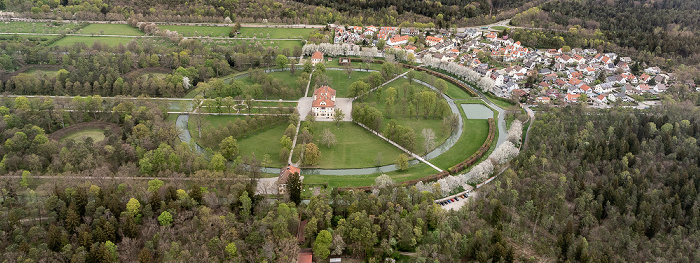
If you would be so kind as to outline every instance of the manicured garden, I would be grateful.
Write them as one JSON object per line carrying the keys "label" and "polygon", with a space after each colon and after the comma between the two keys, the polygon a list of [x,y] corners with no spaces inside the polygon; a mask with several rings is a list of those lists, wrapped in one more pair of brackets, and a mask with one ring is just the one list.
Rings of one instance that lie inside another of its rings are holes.
{"label": "manicured garden", "polygon": [[91,24],[76,32],[82,34],[108,35],[116,35],[137,36],[141,36],[145,34],[138,29],[125,24]]}
{"label": "manicured garden", "polygon": [[134,38],[128,37],[116,37],[94,36],[96,37],[88,36],[67,36],[53,43],[51,46],[69,46],[78,43],[84,43],[89,46],[91,46],[96,42],[100,42],[107,45],[112,46],[116,46],[120,44],[126,45]]}
{"label": "manicured garden", "polygon": [[[314,122],[314,141],[318,146],[321,152],[321,156],[320,161],[316,167],[328,169],[351,168],[360,168],[371,167],[381,165],[392,164],[402,151],[356,124],[349,122],[341,122],[338,127],[334,122]],[[336,136],[337,144],[329,148],[321,144],[321,136],[324,129],[328,129]]]}

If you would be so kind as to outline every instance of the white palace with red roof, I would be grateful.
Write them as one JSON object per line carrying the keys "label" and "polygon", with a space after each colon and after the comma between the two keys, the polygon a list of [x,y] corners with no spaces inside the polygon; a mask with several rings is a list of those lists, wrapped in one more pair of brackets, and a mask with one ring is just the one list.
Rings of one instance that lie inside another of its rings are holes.
{"label": "white palace with red roof", "polygon": [[315,118],[333,118],[336,105],[336,91],[328,86],[322,86],[315,90],[313,94],[312,112]]}

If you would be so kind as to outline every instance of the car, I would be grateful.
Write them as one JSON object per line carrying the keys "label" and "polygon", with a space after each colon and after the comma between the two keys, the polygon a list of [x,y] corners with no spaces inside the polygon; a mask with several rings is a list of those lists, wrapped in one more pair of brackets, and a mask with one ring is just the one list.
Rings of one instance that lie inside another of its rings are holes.
{"label": "car", "polygon": [[455,200],[458,201],[459,201],[459,198],[455,197]]}

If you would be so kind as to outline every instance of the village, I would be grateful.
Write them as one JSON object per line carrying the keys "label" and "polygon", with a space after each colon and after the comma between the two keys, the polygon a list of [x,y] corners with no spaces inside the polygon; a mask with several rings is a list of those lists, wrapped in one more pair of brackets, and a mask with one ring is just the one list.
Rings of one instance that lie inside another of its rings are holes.
{"label": "village", "polygon": [[[634,105],[640,101],[657,99],[660,94],[676,83],[673,73],[666,73],[658,67],[644,65],[615,53],[602,53],[597,50],[563,47],[559,49],[540,50],[523,46],[520,42],[494,31],[490,31],[483,28],[465,28],[454,31],[444,30],[421,30],[416,28],[341,26],[332,25],[335,32],[334,43],[376,47],[380,52],[389,53],[391,49],[400,50],[412,55],[416,62],[425,62],[428,57],[431,61],[454,62],[492,80],[494,85],[490,92],[496,96],[532,105],[537,104],[561,105],[584,102],[599,107]],[[685,83],[694,88],[694,83]]]}

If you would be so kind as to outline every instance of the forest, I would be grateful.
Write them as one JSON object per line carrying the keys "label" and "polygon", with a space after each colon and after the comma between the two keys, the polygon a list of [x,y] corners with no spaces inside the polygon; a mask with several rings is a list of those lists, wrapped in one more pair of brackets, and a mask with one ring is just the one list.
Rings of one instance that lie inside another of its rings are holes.
{"label": "forest", "polygon": [[560,261],[599,262],[638,261],[660,261],[693,262],[700,259],[697,251],[700,199],[696,183],[700,161],[697,140],[700,136],[697,108],[693,103],[665,100],[662,107],[641,111],[625,109],[595,110],[580,106],[549,110],[538,116],[531,131],[528,146],[491,188],[487,188],[478,207],[483,209],[481,215],[497,215],[498,219],[491,228],[502,230],[505,237],[522,245],[522,250],[536,254],[536,262],[548,257]]}

